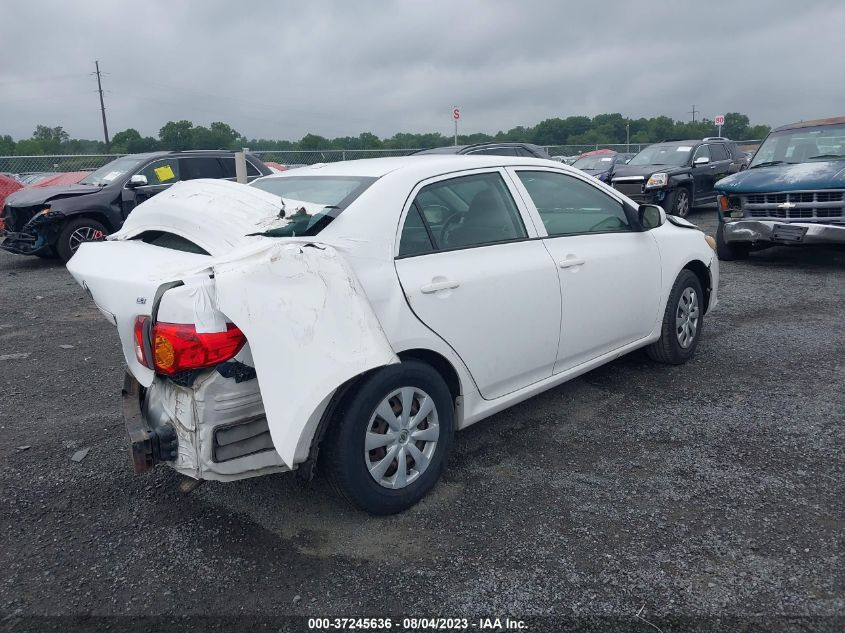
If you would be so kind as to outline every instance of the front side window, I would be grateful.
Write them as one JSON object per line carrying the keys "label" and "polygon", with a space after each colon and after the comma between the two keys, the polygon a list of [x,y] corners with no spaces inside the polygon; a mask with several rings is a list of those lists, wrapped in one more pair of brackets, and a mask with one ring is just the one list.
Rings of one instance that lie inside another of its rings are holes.
{"label": "front side window", "polygon": [[700,145],[695,151],[693,158],[693,163],[698,159],[704,157],[710,159],[710,153],[709,149],[707,145]]}
{"label": "front side window", "polygon": [[[430,184],[421,189],[414,202],[426,224],[435,248],[441,250],[463,248],[526,238],[527,233],[515,203],[500,175],[496,172],[459,177]],[[406,223],[415,221],[410,212]],[[404,237],[400,244],[400,254],[404,249]]]}
{"label": "front side window", "polygon": [[598,232],[614,232],[631,230],[622,203],[609,196],[591,185],[571,176],[552,172],[518,170],[518,175],[534,204],[549,235],[554,236],[571,235]]}
{"label": "front side window", "polygon": [[176,157],[171,159],[163,159],[155,161],[142,169],[139,174],[146,177],[148,185],[172,184],[182,179],[181,178],[179,166],[179,161]]}

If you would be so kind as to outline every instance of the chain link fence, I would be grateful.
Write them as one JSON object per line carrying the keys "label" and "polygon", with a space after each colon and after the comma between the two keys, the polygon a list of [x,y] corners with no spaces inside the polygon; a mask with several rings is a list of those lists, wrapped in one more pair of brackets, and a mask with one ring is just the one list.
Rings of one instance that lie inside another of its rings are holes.
{"label": "chain link fence", "polygon": [[[41,173],[59,173],[96,170],[122,154],[104,154],[102,155],[57,155],[35,156],[0,156],[0,173],[9,174],[22,178]],[[266,162],[276,163],[290,167],[348,160],[410,155],[419,149],[383,149],[363,150],[359,149],[315,150],[259,150],[250,152]],[[589,151],[601,149],[610,149],[618,152],[637,153],[649,143],[631,143],[629,144],[604,144],[552,145],[543,147],[552,156],[573,157]],[[760,145],[760,140],[735,141],[743,151],[753,151]]]}

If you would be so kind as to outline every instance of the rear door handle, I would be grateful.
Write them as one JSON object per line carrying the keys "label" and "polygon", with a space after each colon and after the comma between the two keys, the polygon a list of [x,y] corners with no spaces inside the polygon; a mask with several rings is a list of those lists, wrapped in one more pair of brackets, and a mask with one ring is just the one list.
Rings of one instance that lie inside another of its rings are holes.
{"label": "rear door handle", "polygon": [[568,268],[578,266],[585,264],[585,259],[583,258],[569,257],[559,262],[560,268]]}
{"label": "rear door handle", "polygon": [[445,280],[443,281],[434,282],[421,286],[420,290],[423,294],[430,294],[442,290],[457,288],[461,284],[457,281],[451,280]]}

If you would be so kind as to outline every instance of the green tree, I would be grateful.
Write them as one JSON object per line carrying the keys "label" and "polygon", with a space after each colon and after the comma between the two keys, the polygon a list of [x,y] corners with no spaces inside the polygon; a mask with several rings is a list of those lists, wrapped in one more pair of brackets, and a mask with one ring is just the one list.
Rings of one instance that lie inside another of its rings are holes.
{"label": "green tree", "polygon": [[187,120],[182,120],[177,122],[171,121],[167,122],[159,131],[159,137],[162,148],[175,151],[193,149],[193,123]]}
{"label": "green tree", "polygon": [[16,143],[10,135],[4,135],[0,137],[0,155],[7,156],[14,155]]}
{"label": "green tree", "polygon": [[131,153],[129,149],[130,144],[141,140],[141,135],[135,128],[129,128],[114,135],[111,140],[112,151],[116,153]]}

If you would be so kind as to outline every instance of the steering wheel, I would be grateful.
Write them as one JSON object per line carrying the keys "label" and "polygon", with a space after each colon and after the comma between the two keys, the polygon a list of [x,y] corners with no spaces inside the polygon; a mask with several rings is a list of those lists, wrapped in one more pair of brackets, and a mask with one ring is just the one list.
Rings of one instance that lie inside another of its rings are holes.
{"label": "steering wheel", "polygon": [[463,221],[465,213],[460,212],[456,212],[449,216],[446,220],[441,228],[439,240],[441,246],[448,245],[449,241],[447,238],[447,233],[454,228],[453,226]]}
{"label": "steering wheel", "polygon": [[605,218],[596,224],[592,226],[588,229],[588,232],[596,231],[600,230],[605,229],[611,230],[621,228],[622,225],[620,219],[609,215],[609,217]]}

